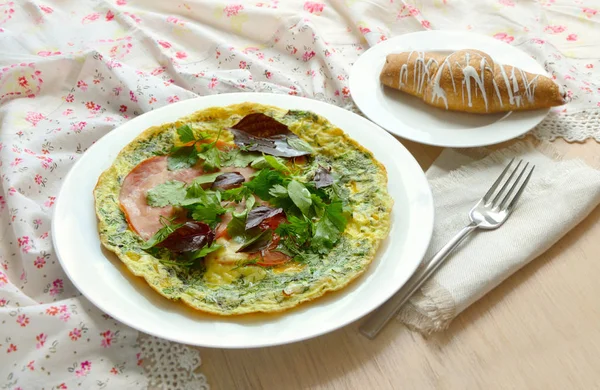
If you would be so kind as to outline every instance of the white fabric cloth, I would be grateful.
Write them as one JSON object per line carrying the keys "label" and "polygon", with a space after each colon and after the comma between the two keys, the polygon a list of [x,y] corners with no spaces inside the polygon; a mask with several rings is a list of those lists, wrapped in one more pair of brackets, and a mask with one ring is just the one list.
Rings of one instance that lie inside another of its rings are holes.
{"label": "white fabric cloth", "polygon": [[521,159],[537,166],[514,212],[501,228],[491,231],[477,230],[460,245],[433,276],[409,301],[400,312],[399,319],[411,327],[423,333],[428,333],[445,329],[456,316],[519,269],[544,252],[581,221],[600,203],[600,172],[579,160],[563,160],[547,143],[535,148],[530,143],[522,142],[511,147],[493,152],[486,157],[478,160],[452,149],[445,150],[427,172],[433,195],[435,207],[435,224],[432,240],[424,260],[428,261],[452,236],[469,223],[468,213],[471,208],[486,192],[512,158]]}

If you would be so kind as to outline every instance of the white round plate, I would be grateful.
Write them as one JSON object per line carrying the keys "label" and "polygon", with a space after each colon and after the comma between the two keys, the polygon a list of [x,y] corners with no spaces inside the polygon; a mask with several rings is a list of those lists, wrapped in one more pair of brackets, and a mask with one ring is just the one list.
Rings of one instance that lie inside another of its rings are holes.
{"label": "white round plate", "polygon": [[[62,266],[73,283],[88,299],[103,311],[133,328],[163,338],[182,343],[208,347],[231,348],[261,347],[288,343],[314,337],[339,328],[370,312],[396,292],[413,273],[423,256],[431,238],[433,223],[433,203],[429,187],[423,172],[409,152],[389,134],[369,121],[343,109],[315,100],[284,95],[252,93],[237,93],[202,97],[173,104],[137,117],[103,137],[84,154],[65,178],[55,209],[52,228],[53,241]],[[325,117],[367,148],[385,165],[389,176],[388,190],[395,201],[390,235],[383,243],[376,258],[365,274],[344,289],[277,315],[251,315],[236,317],[224,317],[205,314],[190,309],[181,303],[167,300],[150,288],[143,280],[132,275],[115,255],[101,247],[94,208],[93,190],[100,174],[110,166],[120,150],[144,130],[152,126],[174,121],[195,111],[214,106],[223,106],[247,101],[291,109],[310,110]]]}
{"label": "white round plate", "polygon": [[526,53],[514,47],[490,37],[470,33],[443,31],[425,31],[398,36],[378,44],[368,50],[358,58],[352,69],[349,83],[351,95],[358,108],[370,119],[395,135],[424,144],[449,147],[472,147],[496,144],[522,135],[540,123],[548,113],[550,109],[496,114],[471,114],[448,111],[427,105],[419,99],[395,89],[383,86],[378,79],[387,55],[411,50],[447,52],[449,54],[454,51],[467,48],[480,50],[489,54],[496,62],[519,67],[528,72],[547,75],[544,68]]}

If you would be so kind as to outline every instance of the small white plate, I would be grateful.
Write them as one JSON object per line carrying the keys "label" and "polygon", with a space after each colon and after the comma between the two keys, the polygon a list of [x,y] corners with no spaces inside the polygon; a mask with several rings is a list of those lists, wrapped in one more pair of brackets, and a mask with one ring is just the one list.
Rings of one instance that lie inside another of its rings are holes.
{"label": "small white plate", "polygon": [[[208,347],[231,348],[247,348],[284,344],[317,336],[336,329],[352,322],[376,308],[394,294],[412,274],[420,262],[430,241],[433,225],[433,203],[428,183],[419,165],[407,150],[389,134],[371,122],[346,110],[314,100],[284,95],[252,93],[239,93],[208,96],[176,103],[145,114],[128,122],[103,137],[82,156],[65,178],[55,209],[52,227],[54,245],[62,266],[74,285],[95,305],[118,320],[141,331],[177,342]],[[287,312],[275,315],[253,315],[237,317],[222,317],[203,314],[188,308],[183,304],[165,299],[149,287],[143,280],[132,275],[111,252],[102,249],[98,233],[92,193],[100,174],[111,165],[118,152],[144,130],[152,126],[174,121],[184,116],[208,107],[228,105],[248,101],[291,109],[310,110],[325,117],[371,151],[386,167],[389,179],[388,189],[395,202],[392,213],[392,227],[388,238],[383,243],[374,261],[364,275],[339,292],[332,293]]]}
{"label": "small white plate", "polygon": [[414,50],[425,51],[451,52],[467,48],[480,50],[489,54],[496,62],[519,67],[528,72],[547,75],[543,67],[527,54],[513,46],[489,37],[471,33],[440,31],[425,31],[398,36],[376,45],[362,54],[352,68],[349,84],[352,98],[360,110],[370,119],[395,135],[424,144],[449,147],[472,147],[496,144],[522,135],[540,123],[548,113],[550,109],[496,114],[471,114],[446,111],[426,104],[417,98],[397,90],[382,85],[378,79],[388,54]]}

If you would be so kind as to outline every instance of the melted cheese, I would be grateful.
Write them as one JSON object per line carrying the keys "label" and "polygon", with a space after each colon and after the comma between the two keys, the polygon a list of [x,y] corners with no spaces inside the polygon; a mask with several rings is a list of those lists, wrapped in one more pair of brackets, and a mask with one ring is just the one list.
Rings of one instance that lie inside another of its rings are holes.
{"label": "melted cheese", "polygon": [[222,264],[207,258],[206,257],[205,262],[207,270],[204,275],[205,282],[212,285],[218,285],[229,284],[243,277],[250,282],[254,283],[263,279],[266,275],[265,269],[257,266],[237,266],[234,264]]}
{"label": "melted cheese", "polygon": [[253,283],[263,279],[266,274],[265,270],[259,267],[250,265],[244,267],[243,263],[249,261],[251,257],[246,253],[237,253],[237,249],[238,251],[242,244],[227,240],[223,238],[219,238],[215,242],[223,247],[208,255],[205,259],[206,272],[204,278],[207,283],[218,285],[229,284],[242,277]]}
{"label": "melted cheese", "polygon": [[209,254],[206,258],[208,260],[213,260],[221,264],[239,264],[245,261],[248,261],[249,257],[248,253],[238,253],[237,250],[239,250],[242,245],[241,243],[237,243],[233,241],[227,240],[223,238],[216,239],[216,244],[222,245],[222,247],[216,251]]}

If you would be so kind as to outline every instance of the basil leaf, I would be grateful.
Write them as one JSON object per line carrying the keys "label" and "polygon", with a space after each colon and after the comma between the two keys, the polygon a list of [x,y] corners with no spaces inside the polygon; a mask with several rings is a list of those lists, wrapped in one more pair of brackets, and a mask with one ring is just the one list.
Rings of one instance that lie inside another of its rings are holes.
{"label": "basil leaf", "polygon": [[250,197],[246,198],[245,208],[246,212],[247,213],[251,211],[255,204],[256,200],[254,196],[248,196]]}
{"label": "basil leaf", "polygon": [[253,113],[247,115],[231,128],[239,130],[256,137],[265,138],[282,134],[286,135],[291,133],[286,125],[269,116],[262,113]]}
{"label": "basil leaf", "polygon": [[301,183],[295,180],[291,180],[287,187],[287,191],[290,197],[293,202],[300,210],[304,215],[308,216],[312,202],[311,195],[308,189]]}
{"label": "basil leaf", "polygon": [[176,130],[180,140],[182,143],[186,143],[197,140],[196,139],[196,138],[193,131],[190,126],[186,124],[180,127]]}
{"label": "basil leaf", "polygon": [[282,185],[276,184],[269,190],[269,194],[274,197],[279,198],[284,198],[288,197],[288,190],[284,187]]}
{"label": "basil leaf", "polygon": [[163,241],[172,233],[184,224],[173,224],[165,218],[161,216],[161,222],[164,226],[158,230],[152,237],[141,246],[141,249],[147,250],[155,246]]}
{"label": "basil leaf", "polygon": [[217,177],[221,175],[221,172],[217,172],[215,173],[207,174],[199,176],[193,180],[192,184],[202,184],[211,183],[215,181]]}
{"label": "basil leaf", "polygon": [[284,164],[282,159],[275,157],[267,155],[265,155],[264,158],[267,163],[274,169],[277,171],[284,173],[289,173],[290,171],[288,167]]}
{"label": "basil leaf", "polygon": [[331,186],[334,182],[333,176],[331,174],[331,168],[328,169],[322,166],[319,166],[316,171],[313,180],[316,189],[319,189],[325,187]]}
{"label": "basil leaf", "polygon": [[328,205],[325,209],[325,214],[329,220],[333,221],[332,222],[340,232],[344,231],[347,224],[348,220],[347,214],[343,207],[342,201],[335,201]]}
{"label": "basil leaf", "polygon": [[316,247],[319,252],[323,253],[337,242],[341,236],[347,224],[347,218],[343,209],[342,201],[336,201],[326,206],[323,216],[315,225],[315,229],[313,237],[312,246]]}
{"label": "basil leaf", "polygon": [[329,218],[324,217],[315,224],[315,232],[313,238],[313,245],[319,247],[319,252],[323,252],[323,250],[333,247],[334,243],[338,240],[340,236],[340,232]]}
{"label": "basil leaf", "polygon": [[309,154],[314,154],[314,150],[308,143],[296,136],[297,137],[288,137],[287,142],[292,148],[297,150],[306,152]]}
{"label": "basil leaf", "polygon": [[245,222],[246,216],[244,212],[242,215],[233,214],[231,220],[227,226],[227,231],[228,235],[232,238],[241,237],[245,237],[246,233],[245,226]]}
{"label": "basil leaf", "polygon": [[284,214],[283,209],[279,208],[275,209],[265,206],[260,206],[255,208],[248,212],[246,222],[245,229],[248,230],[258,226],[265,220],[281,214]]}
{"label": "basil leaf", "polygon": [[272,241],[272,230],[265,230],[259,234],[245,241],[242,245],[236,252],[257,252],[261,250],[265,249],[269,246]]}
{"label": "basil leaf", "polygon": [[254,196],[251,196],[245,200],[245,207],[243,211],[239,212],[232,211],[232,218],[237,219],[240,224],[241,222],[241,233],[232,234],[229,230],[229,223],[228,226],[228,232],[231,237],[238,235],[245,234],[245,222],[247,218],[248,213],[251,211],[255,204],[255,200]]}
{"label": "basil leaf", "polygon": [[292,132],[291,135],[276,135],[266,138],[257,137],[240,130],[232,129],[228,129],[234,135],[234,142],[238,147],[243,148],[248,151],[256,151],[273,156],[286,157],[297,157],[310,154],[309,152],[297,150],[291,147],[288,142],[288,138],[298,138]]}
{"label": "basil leaf", "polygon": [[168,181],[157,186],[147,191],[146,198],[147,204],[152,207],[164,207],[168,205],[174,205],[180,203],[186,196],[185,182],[175,181]]}
{"label": "basil leaf", "polygon": [[239,187],[245,182],[244,176],[238,172],[226,172],[217,176],[212,185],[211,189],[215,190],[216,189],[221,189],[226,190],[234,188]]}
{"label": "basil leaf", "polygon": [[197,251],[205,246],[209,246],[212,244],[215,235],[211,228],[206,223],[198,222],[187,222],[173,231],[162,241],[155,246],[166,248],[175,253],[180,253]]}
{"label": "basil leaf", "polygon": [[189,260],[194,260],[205,257],[209,254],[217,250],[222,248],[222,245],[214,243],[210,246],[206,246],[199,250],[195,251],[189,256]]}
{"label": "basil leaf", "polygon": [[[307,149],[307,144],[299,139],[286,125],[267,115],[260,113],[254,113],[246,116],[229,130],[234,136],[234,141],[238,146],[247,148],[250,151],[258,151],[275,156],[286,157],[295,157],[311,153]],[[301,149],[296,149],[292,144],[298,145]],[[290,143],[288,140],[295,139]]]}
{"label": "basil leaf", "polygon": [[255,169],[266,169],[271,167],[269,163],[266,161],[265,156],[260,156],[260,157],[256,159],[251,163],[251,167]]}
{"label": "basil leaf", "polygon": [[189,168],[193,166],[197,163],[198,159],[196,148],[192,145],[193,146],[188,146],[178,147],[174,148],[171,154],[167,158],[167,166],[168,170],[172,171],[185,168]]}

